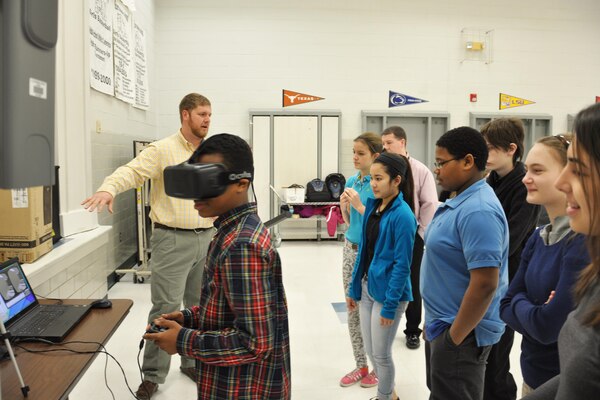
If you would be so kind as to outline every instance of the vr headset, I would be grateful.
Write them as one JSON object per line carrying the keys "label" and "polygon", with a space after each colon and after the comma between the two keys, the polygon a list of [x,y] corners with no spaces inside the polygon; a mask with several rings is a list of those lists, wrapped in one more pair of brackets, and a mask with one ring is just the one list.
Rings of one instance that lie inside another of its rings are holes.
{"label": "vr headset", "polygon": [[163,173],[166,194],[172,197],[185,199],[202,200],[217,197],[224,193],[228,185],[239,181],[243,179],[253,180],[253,172],[234,172],[228,171],[224,165],[219,163],[191,163],[190,160],[183,163],[173,166],[166,167]]}

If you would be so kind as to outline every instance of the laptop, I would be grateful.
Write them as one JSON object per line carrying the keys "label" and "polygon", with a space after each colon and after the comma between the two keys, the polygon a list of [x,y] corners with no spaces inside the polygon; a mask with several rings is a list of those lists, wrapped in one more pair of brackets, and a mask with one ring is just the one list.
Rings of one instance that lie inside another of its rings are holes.
{"label": "laptop", "polygon": [[63,305],[59,304],[43,305],[39,303],[27,279],[17,257],[0,264],[0,315],[6,328],[15,339],[43,339],[54,342],[61,342],[77,324],[92,308],[88,305]]}

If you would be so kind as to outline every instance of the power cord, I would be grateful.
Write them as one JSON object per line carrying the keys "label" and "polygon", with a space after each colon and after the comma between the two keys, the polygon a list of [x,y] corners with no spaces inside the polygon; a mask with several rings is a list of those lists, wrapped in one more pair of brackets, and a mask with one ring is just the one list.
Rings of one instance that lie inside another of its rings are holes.
{"label": "power cord", "polygon": [[[27,339],[26,342],[38,342],[50,345],[54,347],[75,344],[93,344],[99,346],[102,350],[96,350],[86,351],[70,349],[65,347],[44,350],[32,349],[25,347],[19,343],[25,342],[23,341],[15,341],[14,345],[19,348],[29,353],[42,353],[65,352],[79,354],[93,354],[97,353],[106,355],[104,372],[105,384],[111,395],[113,400],[115,400],[114,394],[108,384],[107,375],[107,369],[109,356],[117,365],[120,369],[127,387],[129,391],[135,399],[139,400],[139,399],[132,390],[127,379],[124,369],[117,359],[107,351],[105,347],[102,343],[90,341],[70,341],[59,343],[55,343],[44,339],[36,338],[31,339]],[[143,338],[140,344],[140,349],[138,353],[138,366],[141,376],[141,369],[139,361],[139,357],[143,346]]]}

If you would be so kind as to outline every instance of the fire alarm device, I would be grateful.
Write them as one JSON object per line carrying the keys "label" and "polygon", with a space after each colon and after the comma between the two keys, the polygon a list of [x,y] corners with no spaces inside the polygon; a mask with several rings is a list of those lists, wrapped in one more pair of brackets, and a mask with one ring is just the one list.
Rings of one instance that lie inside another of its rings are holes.
{"label": "fire alarm device", "polygon": [[477,102],[477,94],[475,93],[471,93],[470,96],[470,102]]}

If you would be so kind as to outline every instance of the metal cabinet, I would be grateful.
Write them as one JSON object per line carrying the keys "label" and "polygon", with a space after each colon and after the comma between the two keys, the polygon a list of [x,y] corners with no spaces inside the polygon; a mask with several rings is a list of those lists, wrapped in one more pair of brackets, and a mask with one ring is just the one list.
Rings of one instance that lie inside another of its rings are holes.
{"label": "metal cabinet", "polygon": [[514,117],[519,118],[523,121],[525,130],[524,153],[524,159],[529,150],[539,138],[552,135],[552,116],[548,114],[519,114],[497,113],[470,113],[470,126],[480,131],[482,126],[493,119]]}
{"label": "metal cabinet", "polygon": [[380,133],[386,128],[392,126],[400,126],[406,131],[407,137],[407,149],[410,155],[432,168],[434,160],[435,142],[449,129],[450,123],[450,114],[442,112],[408,112],[362,111],[362,127],[363,131],[371,131],[376,133]]}
{"label": "metal cabinet", "polygon": [[[254,188],[258,203],[258,209],[261,219],[265,221],[279,214],[277,195],[270,190],[270,186],[278,191],[295,183],[305,186],[307,182],[317,177],[323,179],[329,174],[340,171],[339,158],[340,128],[341,112],[320,110],[316,111],[305,110],[299,111],[271,110],[250,110],[250,142],[253,149],[255,164],[255,175]],[[326,236],[326,230],[318,219],[289,219],[272,228],[283,239],[315,239]]]}

